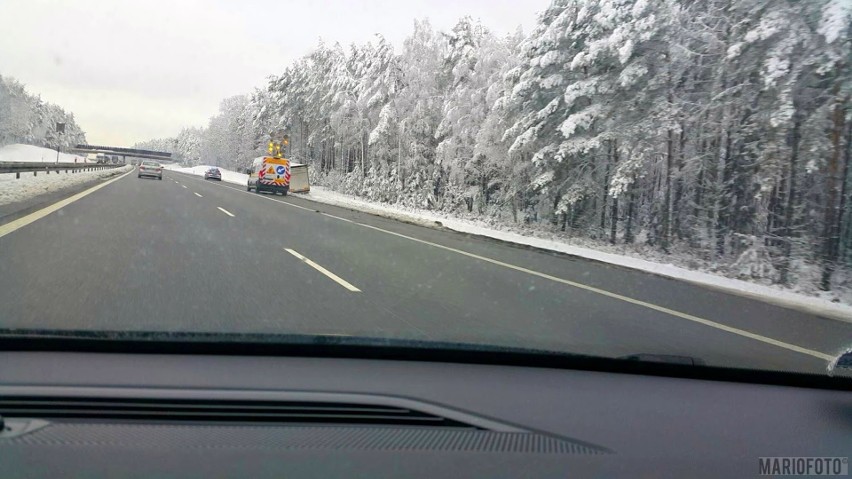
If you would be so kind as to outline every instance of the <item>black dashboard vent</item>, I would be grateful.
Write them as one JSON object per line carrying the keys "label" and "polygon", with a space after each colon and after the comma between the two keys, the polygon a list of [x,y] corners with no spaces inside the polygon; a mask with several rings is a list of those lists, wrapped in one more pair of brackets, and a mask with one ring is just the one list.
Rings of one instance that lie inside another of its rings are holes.
{"label": "black dashboard vent", "polygon": [[143,399],[28,397],[0,397],[0,415],[10,418],[21,417],[54,420],[72,419],[116,421],[242,423],[287,424],[348,424],[402,426],[413,426],[482,429],[476,426],[438,415],[400,407],[340,402],[266,401]]}

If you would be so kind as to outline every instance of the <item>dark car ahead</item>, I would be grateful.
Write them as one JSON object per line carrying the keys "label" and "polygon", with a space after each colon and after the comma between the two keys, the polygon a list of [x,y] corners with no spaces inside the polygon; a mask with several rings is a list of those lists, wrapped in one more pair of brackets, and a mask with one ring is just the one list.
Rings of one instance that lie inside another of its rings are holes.
{"label": "dark car ahead", "polygon": [[204,177],[204,179],[207,180],[209,179],[221,181],[221,179],[222,179],[220,170],[217,168],[210,168],[205,172]]}

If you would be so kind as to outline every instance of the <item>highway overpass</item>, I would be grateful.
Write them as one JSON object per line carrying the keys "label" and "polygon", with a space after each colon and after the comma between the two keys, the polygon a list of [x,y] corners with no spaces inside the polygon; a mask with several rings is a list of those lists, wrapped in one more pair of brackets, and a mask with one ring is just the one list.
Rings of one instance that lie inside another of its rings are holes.
{"label": "highway overpass", "polygon": [[95,154],[102,154],[110,156],[121,156],[125,162],[127,157],[150,159],[169,162],[174,161],[171,153],[167,152],[119,147],[110,146],[94,145],[79,144],[70,150],[75,153],[86,154],[94,153]]}

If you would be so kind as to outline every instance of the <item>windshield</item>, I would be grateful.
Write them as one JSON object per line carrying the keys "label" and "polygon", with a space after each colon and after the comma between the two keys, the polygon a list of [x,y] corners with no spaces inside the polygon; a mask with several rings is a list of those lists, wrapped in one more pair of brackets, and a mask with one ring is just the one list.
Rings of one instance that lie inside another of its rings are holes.
{"label": "windshield", "polygon": [[852,6],[845,0],[778,2],[766,0],[570,0],[394,2],[329,0],[300,6],[254,0],[238,3],[86,1],[53,4],[8,0],[0,3],[0,17],[7,19],[0,46],[0,335],[75,334],[184,340],[194,335],[276,342],[349,339],[359,344],[432,345],[442,348],[497,348],[829,375],[839,355],[852,348],[852,45]]}

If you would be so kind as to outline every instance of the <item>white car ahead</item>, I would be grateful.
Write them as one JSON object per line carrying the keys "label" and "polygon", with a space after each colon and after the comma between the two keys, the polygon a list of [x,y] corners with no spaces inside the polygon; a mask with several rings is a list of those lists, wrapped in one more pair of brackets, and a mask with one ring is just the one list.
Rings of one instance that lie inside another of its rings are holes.
{"label": "white car ahead", "polygon": [[140,165],[138,171],[138,178],[147,177],[154,177],[162,181],[162,172],[163,168],[159,163],[152,161],[143,161]]}

